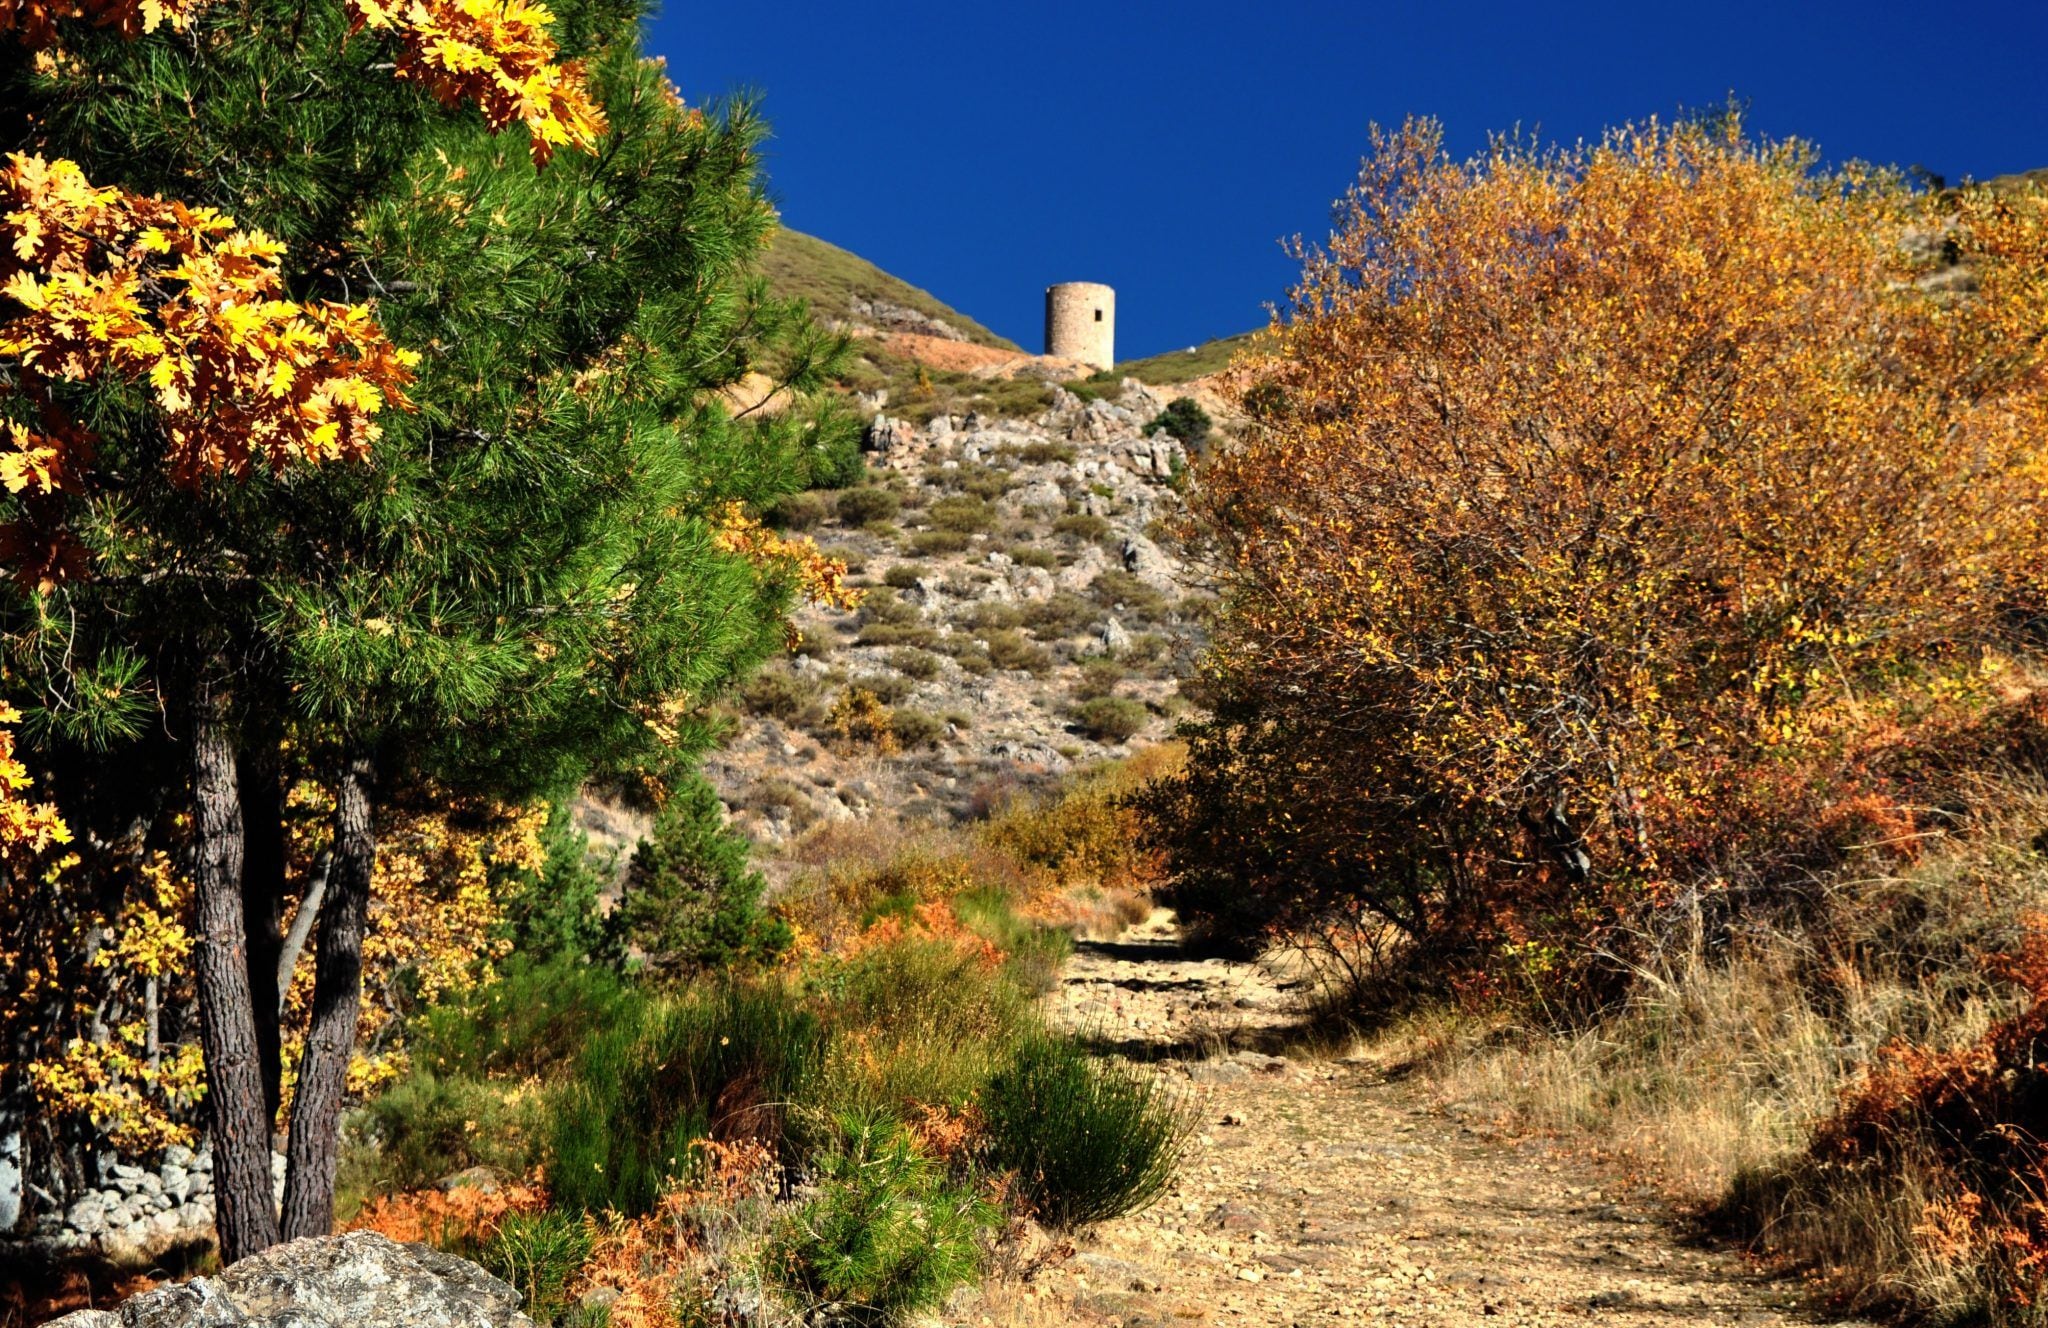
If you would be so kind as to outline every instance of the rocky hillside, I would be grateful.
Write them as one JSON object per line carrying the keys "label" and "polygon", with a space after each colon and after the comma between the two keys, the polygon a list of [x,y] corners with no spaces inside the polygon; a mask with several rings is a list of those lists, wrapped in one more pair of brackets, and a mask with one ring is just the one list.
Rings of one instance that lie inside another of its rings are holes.
{"label": "rocky hillside", "polygon": [[867,597],[856,611],[805,610],[799,650],[768,668],[735,701],[735,733],[708,769],[740,825],[763,845],[787,845],[821,824],[879,818],[945,821],[974,815],[1009,793],[1168,735],[1186,704],[1177,682],[1201,643],[1207,599],[1173,555],[1166,528],[1179,505],[1175,482],[1186,460],[1179,442],[1147,429],[1171,395],[1130,379],[1113,396],[1087,400],[1055,387],[1044,410],[1021,419],[939,413],[922,425],[883,413],[869,427],[871,482],[853,489],[797,495],[774,515],[846,560]]}

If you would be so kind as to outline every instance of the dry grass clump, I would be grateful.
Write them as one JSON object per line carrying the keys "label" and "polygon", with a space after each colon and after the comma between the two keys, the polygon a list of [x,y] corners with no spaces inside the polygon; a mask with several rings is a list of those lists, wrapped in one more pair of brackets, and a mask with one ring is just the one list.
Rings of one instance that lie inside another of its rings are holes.
{"label": "dry grass clump", "polygon": [[1636,1160],[1681,1198],[1706,1205],[1730,1229],[1782,1264],[1815,1273],[1840,1305],[1955,1321],[2040,1323],[2048,1274],[2048,1161],[2030,1057],[2048,1048],[2034,986],[2048,992],[2048,941],[2028,939],[2025,917],[2048,903],[2048,861],[2038,844],[2048,813],[2048,789],[2012,784],[1978,789],[1978,810],[1889,870],[1844,870],[1811,886],[1766,922],[1725,925],[1738,900],[1704,900],[1691,927],[1644,946],[1626,1002],[1602,1021],[1561,1031],[1443,1006],[1406,1015],[1370,1037],[1369,1054],[1420,1068],[1444,1098],[1492,1112],[1514,1128],[1591,1135]]}
{"label": "dry grass clump", "polygon": [[1035,922],[1086,936],[1112,935],[1146,915],[1160,866],[1157,853],[1141,844],[1136,811],[1125,803],[1129,795],[1179,768],[1185,752],[1176,744],[1162,744],[1075,778],[1050,795],[1034,796],[1018,791],[991,793],[984,822],[965,828],[908,827],[865,822],[822,824],[791,848],[788,857],[797,870],[777,909],[825,950],[840,948],[883,911],[983,894],[997,896]]}

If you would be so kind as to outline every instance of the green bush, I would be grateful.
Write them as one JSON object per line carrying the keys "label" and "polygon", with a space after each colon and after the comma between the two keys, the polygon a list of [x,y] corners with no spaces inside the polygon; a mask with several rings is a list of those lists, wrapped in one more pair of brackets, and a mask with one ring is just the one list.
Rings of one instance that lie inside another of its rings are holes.
{"label": "green bush", "polygon": [[889,666],[901,674],[921,682],[928,682],[937,677],[942,667],[940,657],[926,650],[915,648],[904,648],[892,651],[888,657]]}
{"label": "green bush", "polygon": [[972,1190],[952,1184],[939,1164],[919,1153],[901,1125],[878,1117],[849,1116],[838,1121],[839,1141],[817,1160],[819,1193],[778,1225],[765,1254],[768,1278],[830,1321],[866,1325],[896,1325],[938,1309],[955,1288],[972,1280],[981,1267],[985,1237],[999,1221],[995,1207]]}
{"label": "green bush", "polygon": [[1074,711],[1076,725],[1083,734],[1099,742],[1124,743],[1144,728],[1149,713],[1143,704],[1130,698],[1110,696],[1098,696],[1081,702]]}
{"label": "green bush", "polygon": [[1071,1228],[1132,1212],[1150,1203],[1170,1184],[1190,1134],[1190,1114],[1146,1072],[1127,1063],[1094,1061],[1072,1041],[1046,1033],[1027,1040],[989,1082],[980,1099],[986,1126],[985,1157],[991,1167],[1015,1174],[1019,1190],[1040,1220],[1055,1228]]}
{"label": "green bush", "polygon": [[669,1179],[689,1164],[689,1143],[704,1137],[753,1137],[780,1144],[785,1140],[789,1104],[810,1100],[824,1059],[827,1033],[818,1019],[780,986],[731,983],[648,1004],[637,1017],[596,1032],[586,1044],[570,1078],[549,1096],[550,1185],[558,1204],[588,1212],[648,1213]]}
{"label": "green bush", "polygon": [[1053,663],[1051,655],[1042,647],[1030,641],[1013,629],[988,633],[985,639],[988,657],[997,669],[1027,671],[1036,675],[1049,671]]}
{"label": "green bush", "polygon": [[935,501],[928,510],[927,519],[934,528],[964,535],[985,532],[994,525],[996,514],[982,498],[969,494],[957,494]]}
{"label": "green bush", "polygon": [[1158,620],[1170,615],[1175,605],[1171,596],[1128,572],[1115,569],[1099,573],[1089,587],[1090,594],[1101,605],[1118,609],[1140,620]]}
{"label": "green bush", "polygon": [[1146,427],[1146,434],[1163,431],[1177,439],[1191,452],[1199,451],[1207,442],[1212,426],[1211,418],[1196,401],[1188,397],[1173,399]]}
{"label": "green bush", "polygon": [[749,865],[750,843],[726,824],[724,810],[709,783],[697,777],[680,784],[657,817],[650,837],[641,841],[635,851],[619,902],[607,921],[616,948],[640,951],[648,971],[670,977],[772,959],[786,947],[791,936],[786,925],[760,907],[765,879]]}
{"label": "green bush", "polygon": [[1076,459],[1077,451],[1073,445],[1040,440],[1027,444],[1017,451],[1018,459],[1025,464],[1070,463]]}
{"label": "green bush", "polygon": [[967,536],[959,532],[948,530],[925,530],[917,533],[910,538],[908,545],[909,551],[916,556],[925,557],[959,553],[965,550],[969,543]]}
{"label": "green bush", "polygon": [[772,717],[785,722],[793,721],[809,706],[818,699],[822,689],[816,678],[782,668],[771,668],[758,673],[743,686],[740,692],[740,701],[750,713]]}
{"label": "green bush", "polygon": [[1017,605],[995,601],[985,601],[975,605],[968,622],[975,630],[985,632],[1012,629],[1022,626],[1024,622],[1024,611]]}
{"label": "green bush", "polygon": [[878,486],[864,485],[840,491],[837,500],[837,510],[840,521],[845,525],[857,527],[894,519],[901,508],[900,498],[892,491]]}
{"label": "green bush", "polygon": [[937,629],[924,623],[899,624],[878,622],[863,626],[857,638],[857,644],[865,646],[906,646],[920,648],[932,648],[940,639]]}
{"label": "green bush", "polygon": [[536,1156],[531,1121],[524,1108],[497,1085],[461,1076],[444,1077],[425,1070],[415,1070],[365,1105],[355,1121],[375,1140],[374,1154],[360,1158],[369,1174],[353,1178],[351,1188],[372,1193],[425,1187],[446,1176],[480,1165],[517,1174],[527,1170]]}
{"label": "green bush", "polygon": [[892,706],[907,698],[914,688],[910,680],[896,673],[864,674],[853,680],[851,685],[869,693],[882,704]]}
{"label": "green bush", "polygon": [[489,1077],[526,1078],[541,1075],[561,1065],[591,1032],[628,1016],[647,999],[609,967],[571,954],[538,959],[516,950],[506,961],[496,982],[447,994],[417,1015],[408,1029],[410,1063],[419,1070],[438,1076],[481,1080]]}
{"label": "green bush", "polygon": [[765,514],[767,523],[777,528],[793,530],[808,530],[827,520],[832,515],[832,502],[827,495],[811,491],[783,495]]}
{"label": "green bush", "polygon": [[925,573],[921,567],[912,563],[899,563],[888,568],[884,575],[884,584],[894,589],[905,590],[912,588]]}
{"label": "green bush", "polygon": [[893,711],[893,732],[902,748],[906,750],[937,746],[947,735],[947,721],[921,710],[898,708]]}
{"label": "green bush", "polygon": [[1081,679],[1075,690],[1076,699],[1086,701],[1113,695],[1117,686],[1127,677],[1127,668],[1121,661],[1110,658],[1099,658],[1088,661],[1082,668]]}
{"label": "green bush", "polygon": [[1106,518],[1097,515],[1082,513],[1072,513],[1059,517],[1054,524],[1054,532],[1084,542],[1090,542],[1100,540],[1109,533],[1110,525]]}
{"label": "green bush", "polygon": [[830,656],[843,642],[837,633],[830,626],[820,625],[804,632],[790,651],[794,655],[821,660]]}
{"label": "green bush", "polygon": [[1017,565],[1047,570],[1051,570],[1059,567],[1059,557],[1053,550],[1035,545],[1016,545],[1009,550],[1009,555]]}
{"label": "green bush", "polygon": [[592,1252],[593,1235],[580,1214],[549,1211],[536,1213],[514,1213],[506,1216],[475,1261],[522,1293],[524,1312],[538,1323],[550,1323],[571,1307],[565,1292]]}
{"label": "green bush", "polygon": [[1033,634],[1042,640],[1057,640],[1081,634],[1101,617],[1101,607],[1070,592],[1060,591],[1046,599],[1032,604],[1024,611],[1023,620]]}

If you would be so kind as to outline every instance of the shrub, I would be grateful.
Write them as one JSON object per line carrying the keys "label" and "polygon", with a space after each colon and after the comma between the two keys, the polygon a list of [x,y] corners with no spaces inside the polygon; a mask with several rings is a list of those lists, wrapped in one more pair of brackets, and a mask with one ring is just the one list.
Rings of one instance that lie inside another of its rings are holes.
{"label": "shrub", "polygon": [[904,750],[935,747],[947,736],[947,721],[923,711],[898,708],[892,712],[894,734]]}
{"label": "shrub", "polygon": [[1134,801],[1144,790],[1179,773],[1184,750],[1176,743],[1155,746],[1070,780],[1055,796],[1038,799],[990,799],[997,807],[978,837],[1004,856],[1059,881],[1144,893],[1156,883],[1160,866],[1158,852],[1144,842],[1142,817]]}
{"label": "shrub", "polygon": [[1124,743],[1142,730],[1150,716],[1145,706],[1134,699],[1111,696],[1098,696],[1082,702],[1074,711],[1077,727],[1087,736],[1104,743]]}
{"label": "shrub", "polygon": [[898,750],[892,713],[873,692],[859,687],[851,687],[841,694],[831,711],[829,724],[842,745],[849,748],[869,748],[879,755],[887,756]]}
{"label": "shrub", "polygon": [[1128,670],[1121,661],[1109,658],[1099,658],[1088,661],[1082,668],[1081,679],[1074,692],[1077,699],[1085,701],[1113,695],[1117,687],[1127,676]]}
{"label": "shrub", "polygon": [[1069,444],[1040,440],[1026,444],[1017,450],[1018,459],[1025,464],[1035,465],[1052,463],[1065,464],[1073,462],[1078,454],[1075,447]]}
{"label": "shrub", "polygon": [[741,702],[750,713],[776,718],[786,723],[795,720],[818,698],[821,687],[814,675],[800,674],[786,668],[771,668],[758,673],[743,686],[740,693]]}
{"label": "shrub", "polygon": [[1045,600],[1032,603],[1023,611],[1023,622],[1040,640],[1057,640],[1081,634],[1102,616],[1098,606],[1070,592],[1060,591]]}
{"label": "shrub", "polygon": [[419,1188],[471,1167],[486,1166],[513,1174],[524,1173],[536,1158],[535,1122],[528,1109],[498,1085],[462,1076],[445,1077],[418,1069],[366,1104],[358,1119],[375,1138],[375,1158],[363,1159],[372,1174],[356,1179],[362,1189],[381,1192]]}
{"label": "shrub", "polygon": [[649,1213],[668,1181],[688,1167],[692,1139],[758,1139],[774,1147],[786,1142],[789,1104],[809,1100],[825,1057],[826,1033],[818,1019],[780,986],[729,983],[646,1004],[635,1017],[596,1031],[583,1048],[569,1080],[549,1094],[550,1186],[558,1203],[587,1212]]}
{"label": "shrub", "polygon": [[853,955],[817,974],[815,999],[840,1037],[833,1047],[821,1096],[835,1109],[883,1112],[905,1119],[925,1104],[963,1110],[1037,1022],[1025,979],[1036,980],[1043,970],[1038,951],[1030,951],[1019,969],[1006,966],[1011,956],[992,957],[984,935],[961,926],[955,904],[944,900],[918,905],[892,903],[889,911],[872,919],[855,942]]}
{"label": "shrub", "polygon": [[1059,517],[1053,524],[1056,533],[1083,543],[1099,541],[1109,533],[1110,525],[1106,518],[1094,514],[1073,513]]}
{"label": "shrub", "polygon": [[1183,396],[1172,400],[1145,428],[1145,433],[1165,432],[1179,441],[1191,452],[1199,451],[1206,443],[1211,432],[1212,422],[1205,410],[1192,398]]}
{"label": "shrub", "polygon": [[1089,587],[1090,595],[1104,607],[1116,608],[1139,620],[1160,621],[1171,614],[1175,603],[1170,595],[1129,572],[1113,569],[1098,574]]}
{"label": "shrub", "polygon": [[911,563],[899,563],[890,567],[884,574],[884,584],[898,590],[907,590],[913,588],[925,573],[921,567]]}
{"label": "shrub", "polygon": [[922,616],[917,607],[896,594],[872,591],[863,598],[860,611],[862,624],[907,624],[922,621]]}
{"label": "shrub", "polygon": [[837,1122],[838,1141],[817,1160],[819,1193],[779,1225],[765,1256],[770,1280],[801,1297],[809,1309],[832,1307],[834,1320],[863,1325],[895,1325],[939,1308],[953,1289],[974,1279],[982,1263],[984,1238],[999,1220],[995,1208],[978,1194],[949,1182],[943,1168],[917,1151],[907,1130],[893,1122],[873,1117],[847,1117]]}
{"label": "shrub", "polygon": [[[1224,603],[1212,652],[1214,721],[1194,729],[1188,776],[1157,805],[1187,911],[1291,928],[1356,909],[1415,943],[1416,969],[1481,989],[1539,969],[1566,1004],[1607,1000],[1624,965],[1599,965],[1661,901],[1802,874],[1855,840],[1829,838],[1830,809],[1865,797],[1914,804],[1867,767],[1883,726],[1914,723],[2003,630],[2012,596],[2039,582],[2045,491],[2035,482],[2048,434],[2048,342],[1998,353],[2043,278],[2017,235],[2041,224],[2041,200],[1921,193],[1868,171],[1820,172],[1805,148],[1748,141],[1732,118],[1629,129],[1572,149],[1503,145],[1470,164],[1449,161],[1429,123],[1381,134],[1328,244],[1307,257],[1272,372],[1288,403],[1207,464],[1191,504],[1221,568]],[[1948,260],[1914,236],[1956,235],[1981,284],[1965,301],[1914,284]]]}
{"label": "shrub", "polygon": [[1146,1071],[1127,1063],[1094,1061],[1070,1039],[1042,1034],[1026,1041],[1010,1064],[995,1073],[981,1098],[987,1164],[1016,1176],[1018,1190],[1038,1219],[1055,1228],[1069,1229],[1136,1211],[1151,1202],[1170,1185],[1190,1134],[1191,1115]]}
{"label": "shrub", "polygon": [[884,705],[892,706],[909,696],[915,687],[910,680],[897,673],[865,674],[854,680],[854,687],[867,692]]}
{"label": "shrub", "polygon": [[792,530],[808,530],[822,523],[832,515],[833,505],[829,496],[816,492],[807,491],[785,495],[776,501],[766,514],[767,523],[777,528]]}
{"label": "shrub", "polygon": [[892,650],[888,657],[888,664],[899,673],[920,682],[928,682],[939,676],[942,666],[940,657],[928,651],[914,648]]}
{"label": "shrub", "polygon": [[640,951],[648,971],[670,978],[772,959],[789,944],[788,927],[762,909],[760,901],[766,880],[749,865],[750,844],[728,826],[716,792],[701,777],[681,783],[657,816],[651,835],[636,847],[619,902],[608,921],[618,946]]}
{"label": "shrub", "polygon": [[1018,545],[1010,548],[1008,552],[1013,561],[1018,565],[1046,570],[1051,570],[1059,567],[1059,557],[1053,550],[1033,545]]}
{"label": "shrub", "polygon": [[918,532],[909,539],[908,550],[919,558],[961,553],[969,546],[969,540],[965,534],[949,530],[927,530]]}
{"label": "shrub", "polygon": [[922,622],[908,624],[874,623],[864,626],[858,635],[857,644],[865,646],[906,646],[916,648],[936,648],[940,638],[936,628]]}
{"label": "shrub", "polygon": [[985,533],[995,525],[996,514],[982,498],[969,494],[959,494],[943,498],[931,504],[926,514],[927,521],[937,529],[962,534]]}
{"label": "shrub", "polygon": [[1022,626],[1024,622],[1024,610],[1014,604],[995,601],[985,601],[974,605],[968,621],[969,625],[976,630],[985,632],[1012,629]]}
{"label": "shrub", "polygon": [[901,508],[900,499],[892,490],[877,486],[865,485],[844,490],[838,494],[836,505],[838,517],[845,525],[859,527],[895,519]]}
{"label": "shrub", "polygon": [[1026,671],[1038,675],[1049,671],[1053,663],[1051,655],[1042,647],[1030,641],[1014,630],[989,632],[985,638],[988,657],[997,669]]}

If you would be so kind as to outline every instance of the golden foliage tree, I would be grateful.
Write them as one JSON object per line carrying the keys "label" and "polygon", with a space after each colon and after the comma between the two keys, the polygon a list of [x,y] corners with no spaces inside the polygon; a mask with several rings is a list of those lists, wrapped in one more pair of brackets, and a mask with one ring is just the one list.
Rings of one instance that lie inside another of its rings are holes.
{"label": "golden foliage tree", "polygon": [[1806,146],[1747,139],[1734,115],[1672,126],[1652,123],[1559,151],[1503,139],[1469,163],[1448,159],[1430,122],[1379,133],[1327,247],[1310,251],[1260,388],[1251,436],[1204,467],[1193,506],[1215,552],[1228,606],[1211,661],[1219,706],[1164,804],[1186,897],[1224,927],[1339,920],[1369,943],[1389,935],[1543,969],[1647,903],[1756,872],[1798,845],[1792,827],[1854,790],[1853,767],[1872,739],[1942,687],[1959,685],[2039,574],[2048,465],[2048,231],[2038,198],[1917,192],[1882,171],[1820,171]]}

